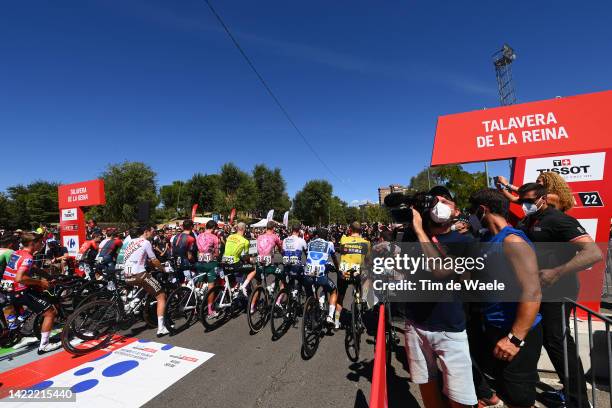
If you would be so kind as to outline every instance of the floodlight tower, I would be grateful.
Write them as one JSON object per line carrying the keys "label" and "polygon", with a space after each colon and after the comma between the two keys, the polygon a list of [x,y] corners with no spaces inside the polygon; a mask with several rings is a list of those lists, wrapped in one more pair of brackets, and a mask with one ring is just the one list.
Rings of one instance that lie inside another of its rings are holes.
{"label": "floodlight tower", "polygon": [[512,62],[516,59],[516,55],[512,47],[507,44],[504,44],[501,50],[497,51],[493,56],[493,62],[495,69],[499,95],[501,105],[504,106],[511,105],[516,103],[516,97],[512,74]]}
{"label": "floodlight tower", "polygon": [[[512,74],[512,63],[517,57],[514,49],[507,44],[504,44],[502,48],[493,54],[493,63],[495,68],[500,104],[503,106],[513,105],[517,102],[514,84]],[[514,159],[509,161],[510,175],[512,177]]]}

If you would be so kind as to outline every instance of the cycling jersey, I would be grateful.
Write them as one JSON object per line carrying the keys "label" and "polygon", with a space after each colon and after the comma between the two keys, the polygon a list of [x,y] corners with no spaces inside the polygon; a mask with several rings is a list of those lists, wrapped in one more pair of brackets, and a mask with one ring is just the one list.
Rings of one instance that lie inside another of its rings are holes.
{"label": "cycling jersey", "polygon": [[116,262],[118,266],[119,265],[123,264],[125,259],[124,255],[127,248],[132,239],[129,235],[124,240],[122,245],[118,253]]}
{"label": "cycling jersey", "polygon": [[307,244],[305,240],[298,236],[291,235],[283,240],[282,247],[283,262],[293,264],[302,264],[302,255],[307,253],[308,248]]}
{"label": "cycling jersey", "polygon": [[265,233],[257,237],[257,252],[259,256],[272,256],[274,251],[274,247],[282,247],[282,243],[279,237],[276,233]]}
{"label": "cycling jersey", "polygon": [[32,266],[34,261],[31,252],[24,250],[19,250],[12,253],[3,274],[3,280],[10,281],[12,282],[12,291],[22,291],[28,288],[25,284],[15,282],[16,277],[18,270],[23,270],[26,275],[29,275]]}
{"label": "cycling jersey", "polygon": [[196,239],[190,234],[182,232],[173,238],[172,245],[172,255],[175,257],[179,257],[188,258],[188,252],[195,252],[196,244]]}
{"label": "cycling jersey", "polygon": [[326,265],[331,261],[331,257],[335,256],[334,244],[321,238],[317,238],[310,241],[307,247],[307,251],[308,249],[305,271],[305,275],[316,276],[323,276],[326,272]]}
{"label": "cycling jersey", "polygon": [[352,269],[360,270],[370,249],[370,242],[359,236],[342,236],[340,240],[341,253],[340,262],[340,271],[348,271]]}
{"label": "cycling jersey", "polygon": [[3,273],[6,266],[10,260],[11,255],[13,254],[14,250],[6,248],[1,248],[0,251],[0,273]]}
{"label": "cycling jersey", "polygon": [[223,262],[230,264],[236,263],[240,261],[240,257],[244,254],[248,254],[249,250],[249,241],[245,238],[239,234],[232,234],[227,238],[224,251],[223,258]]}
{"label": "cycling jersey", "polygon": [[204,233],[198,235],[196,242],[198,250],[198,262],[208,262],[213,261],[215,257],[219,250],[219,238],[213,233],[205,231]]}
{"label": "cycling jersey", "polygon": [[129,276],[144,272],[146,271],[146,261],[150,259],[156,259],[151,243],[147,240],[143,238],[138,238],[130,241],[130,242],[124,253],[124,269],[126,276]]}
{"label": "cycling jersey", "polygon": [[88,240],[83,243],[79,249],[77,256],[77,261],[93,261],[98,250],[98,244],[93,240]]}
{"label": "cycling jersey", "polygon": [[100,243],[100,249],[97,257],[104,258],[114,258],[117,252],[122,246],[122,241],[118,238],[107,240],[105,244]]}

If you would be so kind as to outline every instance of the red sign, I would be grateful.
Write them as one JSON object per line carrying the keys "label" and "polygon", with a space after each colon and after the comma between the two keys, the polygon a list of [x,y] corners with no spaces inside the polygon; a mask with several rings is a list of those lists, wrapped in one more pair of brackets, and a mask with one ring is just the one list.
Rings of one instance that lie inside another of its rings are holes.
{"label": "red sign", "polygon": [[612,91],[602,92],[554,99],[443,116],[439,117],[436,132],[431,164],[435,165],[504,159],[527,156],[612,148],[610,121],[612,110]]}
{"label": "red sign", "polygon": [[[565,153],[561,155],[555,154],[516,158],[513,184],[518,186],[528,182],[535,182],[540,173],[550,171],[560,174],[568,184],[576,199],[576,205],[567,213],[577,219],[596,242],[602,251],[605,259],[612,215],[612,185],[609,181],[612,174],[612,149],[595,150]],[[603,261],[588,270],[579,273],[580,287],[579,301],[586,306],[597,311],[599,310],[605,265]]]}
{"label": "red sign", "polygon": [[65,185],[60,185],[58,188],[58,195],[59,207],[60,209],[91,206],[98,205],[104,205],[106,202],[104,188],[104,181],[100,179]]}

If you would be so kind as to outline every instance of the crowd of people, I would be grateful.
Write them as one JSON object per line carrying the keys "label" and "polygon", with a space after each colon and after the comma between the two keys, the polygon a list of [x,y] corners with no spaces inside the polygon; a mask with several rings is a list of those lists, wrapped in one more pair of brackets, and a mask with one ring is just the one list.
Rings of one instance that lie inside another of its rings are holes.
{"label": "crowd of people", "polygon": [[[88,223],[87,240],[81,245],[74,266],[56,231],[40,230],[30,234],[19,231],[2,231],[0,262],[4,279],[12,282],[14,291],[24,291],[23,305],[47,313],[39,350],[45,352],[59,346],[47,343],[54,312],[39,293],[49,282],[30,277],[33,268],[53,268],[58,273],[80,273],[96,280],[95,263],[109,270],[122,269],[128,283],[142,287],[157,298],[158,336],[169,333],[164,325],[165,294],[149,268],[163,269],[166,262],[172,262],[178,282],[197,272],[205,274],[210,289],[214,286],[222,268],[240,277],[238,283],[245,296],[252,281],[271,274],[282,283],[284,275],[295,277],[307,289],[317,284],[329,293],[328,325],[340,330],[344,298],[349,286],[364,283],[358,275],[366,276],[374,257],[394,252],[393,243],[408,238],[421,246],[423,253],[430,258],[449,258],[465,256],[470,243],[478,241],[496,244],[487,256],[496,260],[497,274],[506,275],[522,291],[523,297],[514,302],[488,301],[477,304],[465,303],[457,295],[438,302],[404,302],[399,308],[405,319],[405,347],[412,382],[418,384],[426,407],[496,406],[502,401],[513,407],[531,407],[536,399],[537,366],[543,346],[561,379],[567,362],[570,375],[566,390],[548,396],[562,406],[589,406],[583,369],[571,335],[563,334],[562,325],[569,326],[570,307],[562,314],[562,300],[553,296],[559,289],[576,299],[579,291],[577,275],[602,259],[601,253],[580,223],[566,212],[574,204],[568,185],[557,173],[544,173],[536,181],[515,188],[502,177],[495,178],[497,188],[478,191],[469,197],[470,208],[460,209],[456,204],[457,198],[444,186],[436,186],[428,193],[436,199],[424,212],[411,207],[412,216],[409,224],[383,223],[316,226],[283,225],[270,220],[265,228],[254,229],[243,223],[220,225],[212,220],[198,226],[188,219],[179,226],[150,227],[140,226],[122,232],[114,228],[99,229],[93,221]],[[446,267],[422,272],[441,282],[464,280],[464,273]],[[569,242],[572,251],[535,253],[534,242]],[[521,204],[525,217],[513,219],[509,211],[510,203]],[[567,341],[568,362],[563,361],[563,338]],[[208,314],[214,316],[213,299],[208,295]],[[276,267],[275,254],[282,259],[282,268]],[[332,280],[331,270],[338,273]]]}

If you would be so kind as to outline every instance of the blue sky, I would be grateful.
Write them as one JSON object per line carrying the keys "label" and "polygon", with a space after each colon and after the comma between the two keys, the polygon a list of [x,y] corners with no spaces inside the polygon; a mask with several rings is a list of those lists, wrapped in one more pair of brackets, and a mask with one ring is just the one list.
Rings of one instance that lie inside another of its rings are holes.
{"label": "blue sky", "polygon": [[[231,160],[246,170],[261,162],[282,169],[292,196],[308,179],[323,178],[333,183],[335,193],[347,201],[376,200],[377,186],[406,182],[429,162],[438,115],[496,106],[498,102],[491,54],[506,41],[518,51],[514,71],[519,102],[611,89],[610,51],[612,3],[555,1],[494,2],[384,1],[212,1],[216,7],[308,139],[337,176],[331,175],[313,156],[276,107],[201,0],[165,1],[4,1],[0,6],[0,133],[4,149],[0,187],[42,179],[71,182],[94,178],[110,163],[131,160],[145,161],[157,172],[159,184],[189,178],[194,172],[215,173],[222,163]],[[507,161],[491,165],[493,173],[508,173]],[[471,164],[469,170],[481,169],[483,164]]]}

